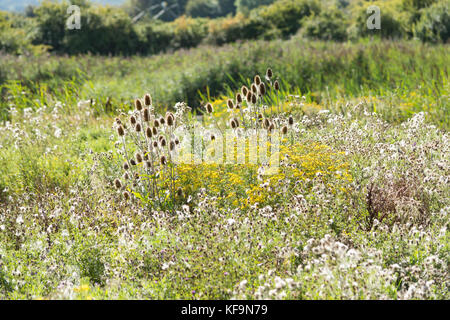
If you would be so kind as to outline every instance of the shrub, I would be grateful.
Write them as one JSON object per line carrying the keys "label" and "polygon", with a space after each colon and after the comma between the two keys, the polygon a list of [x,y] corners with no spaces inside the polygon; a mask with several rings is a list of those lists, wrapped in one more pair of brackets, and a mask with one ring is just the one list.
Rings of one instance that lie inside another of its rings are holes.
{"label": "shrub", "polygon": [[312,0],[280,0],[269,6],[254,10],[250,16],[254,18],[259,15],[261,19],[269,22],[273,28],[278,29],[284,37],[294,34],[302,25],[302,19],[309,16],[314,13],[316,14],[320,12],[320,7],[318,3]]}
{"label": "shrub", "polygon": [[[401,38],[407,36],[408,26],[407,28],[408,14],[405,12],[401,12],[397,2],[386,2],[376,1],[368,3],[366,2],[359,3],[353,7],[352,18],[353,24],[350,28],[350,37],[354,39],[361,37],[374,36],[384,38]],[[381,29],[369,29],[367,26],[367,19],[371,16],[367,13],[367,9],[371,6],[378,6],[380,9],[380,15]]]}
{"label": "shrub", "polygon": [[186,14],[194,18],[201,17],[207,17],[212,18],[216,17],[220,15],[220,8],[218,0],[189,0],[186,6]]}
{"label": "shrub", "polygon": [[304,25],[302,29],[302,33],[306,36],[310,38],[324,40],[330,40],[341,41],[346,40],[347,36],[347,24],[346,20],[341,11],[337,9],[328,9],[321,12],[318,16],[312,15],[305,20]]}
{"label": "shrub", "polygon": [[423,41],[436,42],[442,42],[446,43],[450,37],[450,17],[449,13],[450,7],[450,0],[443,0],[438,2],[437,2],[427,8],[422,10],[422,14],[420,19],[417,23],[414,28],[414,35]]}
{"label": "shrub", "polygon": [[265,5],[269,5],[275,2],[275,0],[236,0],[235,4],[236,4],[237,11],[241,13],[247,14],[252,10],[260,6]]}

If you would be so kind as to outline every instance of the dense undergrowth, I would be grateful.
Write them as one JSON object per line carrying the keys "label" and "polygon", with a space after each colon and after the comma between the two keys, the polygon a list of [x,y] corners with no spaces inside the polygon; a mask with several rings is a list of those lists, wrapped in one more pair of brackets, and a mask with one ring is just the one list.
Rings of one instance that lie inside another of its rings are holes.
{"label": "dense undergrowth", "polygon": [[93,108],[100,114],[113,113],[120,109],[129,110],[132,106],[131,101],[145,91],[151,92],[159,107],[168,108],[180,101],[185,101],[194,109],[211,98],[229,93],[228,88],[238,87],[256,72],[264,73],[267,64],[279,71],[282,85],[280,94],[286,98],[305,97],[304,104],[333,109],[355,98],[362,98],[373,105],[373,110],[381,113],[391,121],[401,121],[418,111],[425,110],[432,121],[447,128],[449,116],[448,101],[448,68],[449,62],[448,45],[431,46],[413,42],[403,42],[379,41],[343,44],[322,42],[310,42],[295,38],[288,41],[252,42],[221,47],[206,47],[151,57],[137,57],[129,58],[88,56],[70,57],[30,57],[2,56],[0,63],[0,78],[2,97],[0,104],[0,116],[7,120],[10,109],[37,108],[60,101],[76,112],[77,100],[92,100]]}

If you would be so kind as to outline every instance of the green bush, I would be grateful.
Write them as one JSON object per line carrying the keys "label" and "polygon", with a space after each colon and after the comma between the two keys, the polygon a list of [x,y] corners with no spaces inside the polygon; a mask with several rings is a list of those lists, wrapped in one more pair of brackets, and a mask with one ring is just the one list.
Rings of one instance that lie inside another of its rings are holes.
{"label": "green bush", "polygon": [[[354,6],[351,18],[354,22],[349,31],[349,36],[354,39],[372,36],[390,39],[407,38],[408,24],[408,13],[400,11],[399,3],[396,1],[383,2],[378,0],[374,2],[360,2]],[[367,21],[371,14],[367,13],[367,9],[371,6],[376,6],[380,8],[380,18],[381,24],[380,29],[369,29],[367,25]]]}
{"label": "green bush", "polygon": [[236,2],[237,11],[241,13],[247,14],[252,10],[260,6],[265,5],[269,5],[275,2],[275,0],[236,0],[235,4]]}
{"label": "green bush", "polygon": [[263,20],[269,22],[273,28],[279,30],[282,36],[286,37],[295,33],[301,27],[303,19],[315,13],[316,14],[320,12],[320,6],[315,0],[280,0],[271,5],[252,11],[251,17],[254,19],[258,17]]}
{"label": "green bush", "polygon": [[205,17],[214,18],[220,16],[220,8],[218,0],[189,0],[186,6],[186,14],[191,17],[195,18],[200,17]]}
{"label": "green bush", "polygon": [[335,8],[333,8],[321,12],[318,16],[312,15],[305,20],[302,32],[306,37],[314,39],[329,40],[342,41],[346,40],[347,36],[347,22],[341,11]]}
{"label": "green bush", "polygon": [[421,18],[415,26],[414,29],[414,35],[423,41],[436,42],[448,42],[450,35],[450,17],[449,13],[450,5],[450,0],[443,0],[433,4],[429,7],[422,10]]}

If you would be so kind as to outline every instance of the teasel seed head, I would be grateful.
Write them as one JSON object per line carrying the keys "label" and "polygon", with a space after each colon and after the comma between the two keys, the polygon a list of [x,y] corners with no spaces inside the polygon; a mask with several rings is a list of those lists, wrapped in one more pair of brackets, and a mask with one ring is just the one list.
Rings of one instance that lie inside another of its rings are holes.
{"label": "teasel seed head", "polygon": [[176,145],[174,141],[170,141],[169,146],[169,150],[172,151],[174,150]]}
{"label": "teasel seed head", "polygon": [[143,112],[143,118],[145,122],[149,122],[150,118],[150,112],[148,108],[145,108]]}
{"label": "teasel seed head", "polygon": [[234,109],[234,104],[232,100],[230,99],[228,99],[227,104],[228,108],[230,109]]}
{"label": "teasel seed head", "polygon": [[152,167],[152,163],[150,161],[146,161],[145,164],[146,168],[150,169]]}
{"label": "teasel seed head", "polygon": [[251,87],[251,89],[252,93],[256,94],[258,92],[258,88],[256,84],[254,82]]}
{"label": "teasel seed head", "polygon": [[158,132],[157,128],[155,127],[153,127],[152,130],[153,135],[156,136]]}
{"label": "teasel seed head", "polygon": [[134,159],[130,159],[130,163],[133,167],[134,166],[136,165],[136,161]]}
{"label": "teasel seed head", "polygon": [[273,72],[271,68],[268,68],[266,72],[266,78],[270,80],[273,76]]}
{"label": "teasel seed head", "polygon": [[164,125],[165,124],[165,120],[164,117],[161,117],[159,120],[160,124]]}
{"label": "teasel seed head", "polygon": [[136,123],[136,119],[135,116],[131,116],[130,118],[130,122],[133,127]]}
{"label": "teasel seed head", "polygon": [[163,154],[160,159],[160,161],[161,165],[165,166],[167,163],[167,162],[166,158]]}
{"label": "teasel seed head", "polygon": [[150,127],[147,127],[146,131],[146,135],[148,138],[152,138],[152,131]]}
{"label": "teasel seed head", "polygon": [[120,189],[122,186],[122,184],[120,180],[116,178],[114,181],[114,186],[115,184],[116,189]]}
{"label": "teasel seed head", "polygon": [[251,100],[252,104],[256,104],[257,102],[257,98],[256,94],[252,94]]}
{"label": "teasel seed head", "polygon": [[214,134],[211,134],[211,138],[210,136],[211,141],[214,141],[216,138]]}
{"label": "teasel seed head", "polygon": [[125,180],[129,180],[129,176],[128,172],[125,172],[123,176],[124,181]]}
{"label": "teasel seed head", "polygon": [[210,114],[213,112],[213,108],[211,103],[207,103],[205,107],[207,113]]}
{"label": "teasel seed head", "polygon": [[263,120],[263,115],[259,113],[257,117],[259,122],[262,122]]}
{"label": "teasel seed head", "polygon": [[116,121],[117,125],[121,125],[122,123],[120,119],[119,118],[115,118],[115,123]]}
{"label": "teasel seed head", "polygon": [[143,106],[142,107],[142,103],[140,99],[136,99],[135,102],[135,106],[136,110],[141,111]]}
{"label": "teasel seed head", "polygon": [[266,92],[266,88],[264,83],[260,83],[259,87],[259,91],[261,96],[264,96]]}
{"label": "teasel seed head", "polygon": [[235,129],[237,126],[235,121],[234,120],[233,118],[230,122],[230,125],[232,129]]}
{"label": "teasel seed head", "polygon": [[146,94],[144,98],[144,102],[146,106],[148,106],[152,105],[152,98],[150,94]]}
{"label": "teasel seed head", "polygon": [[236,125],[236,127],[239,127],[240,124],[238,119],[237,118],[233,118],[234,121]]}
{"label": "teasel seed head", "polygon": [[154,148],[158,148],[158,143],[159,142],[155,141],[154,140],[153,145]]}
{"label": "teasel seed head", "polygon": [[251,103],[252,99],[252,92],[250,91],[248,91],[246,97],[247,102],[250,103]]}
{"label": "teasel seed head", "polygon": [[283,126],[281,131],[283,135],[287,134],[288,130],[287,126]]}
{"label": "teasel seed head", "polygon": [[134,179],[137,180],[141,179],[140,178],[140,175],[136,172],[134,175]]}
{"label": "teasel seed head", "polygon": [[175,139],[175,143],[177,146],[180,142],[178,138]]}
{"label": "teasel seed head", "polygon": [[266,129],[268,129],[270,126],[270,121],[266,118],[265,117],[263,124]]}
{"label": "teasel seed head", "polygon": [[259,75],[256,75],[254,79],[255,84],[258,86],[260,85],[261,81],[261,79]]}
{"label": "teasel seed head", "polygon": [[160,123],[158,120],[154,120],[154,127],[159,127]]}
{"label": "teasel seed head", "polygon": [[237,93],[236,98],[236,104],[241,104],[243,101],[241,93]]}
{"label": "teasel seed head", "polygon": [[143,160],[142,156],[138,151],[135,156],[137,163],[141,163]]}
{"label": "teasel seed head", "polygon": [[249,90],[248,89],[246,86],[242,86],[241,91],[242,96],[245,97],[246,97]]}
{"label": "teasel seed head", "polygon": [[150,160],[149,159],[149,153],[146,149],[145,151],[144,149],[143,156],[144,161]]}
{"label": "teasel seed head", "polygon": [[275,127],[273,123],[271,123],[269,127],[269,130],[270,132],[274,130]]}
{"label": "teasel seed head", "polygon": [[292,126],[294,124],[294,120],[292,116],[289,116],[288,120],[288,124]]}
{"label": "teasel seed head", "polygon": [[139,123],[137,123],[135,127],[136,132],[141,132],[142,130],[141,124]]}
{"label": "teasel seed head", "polygon": [[173,114],[169,112],[166,116],[166,122],[170,127],[174,125],[174,118]]}
{"label": "teasel seed head", "polygon": [[167,145],[166,139],[163,137],[160,142],[161,146],[164,147]]}
{"label": "teasel seed head", "polygon": [[127,202],[130,198],[130,195],[128,191],[124,191],[123,194],[123,196]]}
{"label": "teasel seed head", "polygon": [[123,167],[124,170],[129,170],[130,167],[129,166],[128,162],[124,162]]}
{"label": "teasel seed head", "polygon": [[180,198],[184,197],[183,196],[183,191],[181,187],[180,186],[177,190],[177,196]]}
{"label": "teasel seed head", "polygon": [[277,92],[278,91],[280,90],[280,86],[278,80],[276,80],[274,84],[274,88]]}
{"label": "teasel seed head", "polygon": [[125,132],[124,133],[124,129],[122,125],[120,125],[117,129],[118,135],[120,136],[124,136]]}

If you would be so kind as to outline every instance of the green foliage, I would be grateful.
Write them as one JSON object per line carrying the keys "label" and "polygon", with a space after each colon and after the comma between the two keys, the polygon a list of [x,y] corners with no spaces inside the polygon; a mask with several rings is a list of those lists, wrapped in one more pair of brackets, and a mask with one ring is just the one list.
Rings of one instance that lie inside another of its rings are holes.
{"label": "green foliage", "polygon": [[220,15],[220,8],[219,1],[215,0],[189,0],[186,6],[186,14],[194,18],[201,17],[205,17],[214,18]]}
{"label": "green foliage", "polygon": [[334,8],[321,11],[318,16],[312,15],[308,17],[305,21],[302,29],[302,33],[307,37],[314,39],[342,41],[346,40],[347,36],[347,31],[348,24],[344,17],[342,12]]}
{"label": "green foliage", "polygon": [[320,11],[320,6],[315,0],[280,0],[269,6],[263,7],[259,10],[254,11],[252,16],[258,15],[261,19],[269,22],[276,29],[280,31],[282,36],[288,36],[294,34],[302,26],[302,19]]}
{"label": "green foliage", "polygon": [[242,13],[247,14],[252,10],[260,6],[265,5],[269,5],[275,2],[275,0],[236,0],[236,5],[237,11]]}
{"label": "green foliage", "polygon": [[414,35],[423,41],[434,42],[441,42],[446,43],[450,38],[450,0],[441,0],[424,9],[421,10],[421,18],[414,27]]}

